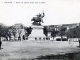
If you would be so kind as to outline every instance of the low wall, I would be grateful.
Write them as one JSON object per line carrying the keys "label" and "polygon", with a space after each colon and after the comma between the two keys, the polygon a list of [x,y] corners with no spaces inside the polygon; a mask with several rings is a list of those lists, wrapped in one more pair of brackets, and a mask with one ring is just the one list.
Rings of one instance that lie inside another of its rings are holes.
{"label": "low wall", "polygon": [[78,42],[80,38],[68,38],[68,41],[71,41]]}

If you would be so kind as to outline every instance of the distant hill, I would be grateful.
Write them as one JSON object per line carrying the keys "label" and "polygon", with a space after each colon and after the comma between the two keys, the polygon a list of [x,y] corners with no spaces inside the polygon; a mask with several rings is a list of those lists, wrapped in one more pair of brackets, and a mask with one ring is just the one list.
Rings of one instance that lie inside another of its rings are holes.
{"label": "distant hill", "polygon": [[62,27],[69,29],[75,28],[76,26],[80,26],[80,23],[74,23],[70,24],[66,24],[58,25],[54,25],[44,26],[46,27],[48,32],[50,32],[54,30],[55,29],[59,31],[61,28]]}

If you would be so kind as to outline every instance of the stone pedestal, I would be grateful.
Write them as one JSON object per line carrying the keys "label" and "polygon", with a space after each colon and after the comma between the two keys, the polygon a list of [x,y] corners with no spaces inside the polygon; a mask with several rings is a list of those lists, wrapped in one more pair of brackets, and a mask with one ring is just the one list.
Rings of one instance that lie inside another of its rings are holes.
{"label": "stone pedestal", "polygon": [[32,30],[31,34],[28,36],[28,40],[45,40],[46,38],[46,37],[43,33],[43,28],[45,27],[41,26],[37,26],[33,25],[32,27],[31,25]]}

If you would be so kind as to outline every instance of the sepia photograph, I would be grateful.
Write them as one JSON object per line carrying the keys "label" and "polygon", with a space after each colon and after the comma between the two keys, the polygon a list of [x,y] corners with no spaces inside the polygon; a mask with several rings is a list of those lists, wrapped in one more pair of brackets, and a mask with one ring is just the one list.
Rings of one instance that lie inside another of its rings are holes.
{"label": "sepia photograph", "polygon": [[80,1],[78,0],[0,0],[0,60],[80,60]]}

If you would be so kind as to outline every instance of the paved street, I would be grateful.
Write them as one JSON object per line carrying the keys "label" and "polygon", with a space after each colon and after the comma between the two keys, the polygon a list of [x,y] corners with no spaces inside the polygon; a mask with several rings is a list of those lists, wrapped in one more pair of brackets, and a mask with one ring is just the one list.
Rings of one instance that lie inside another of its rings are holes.
{"label": "paved street", "polygon": [[[73,45],[70,45],[68,41],[64,42],[63,40],[63,42],[59,41],[61,42],[57,41],[30,41],[24,40],[26,41],[3,41],[2,48],[4,48],[0,50],[0,58],[1,60],[5,60],[9,59],[7,60],[16,59],[22,59],[37,58],[39,56],[43,56],[51,54],[55,55],[59,54],[63,54],[68,53],[76,52],[80,51],[80,48],[77,47]],[[77,45],[79,44],[77,43],[76,43]]]}

